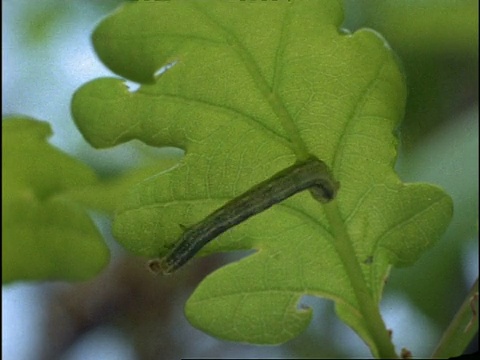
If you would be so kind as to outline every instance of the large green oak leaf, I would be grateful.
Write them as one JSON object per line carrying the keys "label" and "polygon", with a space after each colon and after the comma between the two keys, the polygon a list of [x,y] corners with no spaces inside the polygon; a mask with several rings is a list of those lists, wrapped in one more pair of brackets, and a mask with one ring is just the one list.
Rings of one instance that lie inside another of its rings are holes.
{"label": "large green oak leaf", "polygon": [[[307,193],[300,193],[228,231],[205,247],[201,254],[255,248],[255,253],[210,274],[197,289],[186,304],[186,314],[192,324],[220,338],[253,343],[272,344],[284,342],[298,335],[309,323],[312,310],[298,306],[301,296],[308,294],[332,299],[341,318],[356,330],[378,355],[372,333],[358,300],[349,260],[337,245],[339,232],[345,234],[351,243],[352,256],[367,287],[364,291],[378,304],[391,265],[410,265],[441,236],[452,215],[452,201],[440,188],[425,184],[402,184],[393,169],[397,153],[396,129],[403,115],[406,95],[405,82],[394,55],[382,37],[370,30],[360,30],[353,34],[339,30],[343,16],[340,1],[192,1],[140,2],[124,6],[101,22],[93,34],[93,44],[102,61],[120,76],[143,84],[136,90],[129,90],[122,79],[104,78],[87,83],[76,92],[72,104],[74,118],[84,137],[96,148],[112,147],[135,138],[155,147],[174,146],[185,149],[185,156],[178,165],[138,184],[117,211],[114,226],[115,237],[134,253],[152,257],[163,256],[183,231],[179,224],[188,226],[196,223],[231,199],[286,167],[313,154],[327,163],[341,186],[335,201],[324,207]],[[338,219],[332,224],[326,207],[337,208]]]}

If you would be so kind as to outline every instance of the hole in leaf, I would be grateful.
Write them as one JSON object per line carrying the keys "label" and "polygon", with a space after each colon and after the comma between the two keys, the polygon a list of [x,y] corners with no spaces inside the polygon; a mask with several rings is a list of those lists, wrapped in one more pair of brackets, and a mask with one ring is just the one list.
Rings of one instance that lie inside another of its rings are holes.
{"label": "hole in leaf", "polygon": [[173,61],[173,62],[167,64],[158,69],[154,74],[155,79],[156,78],[160,76],[164,73],[170,69],[174,66],[176,65],[177,61]]}

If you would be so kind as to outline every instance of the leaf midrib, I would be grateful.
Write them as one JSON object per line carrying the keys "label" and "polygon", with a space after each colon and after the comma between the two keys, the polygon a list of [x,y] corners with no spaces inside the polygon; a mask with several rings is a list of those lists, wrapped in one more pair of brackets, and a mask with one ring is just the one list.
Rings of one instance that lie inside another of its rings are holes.
{"label": "leaf midrib", "polygon": [[[247,70],[265,100],[270,106],[272,110],[277,116],[282,126],[291,139],[291,146],[296,155],[298,160],[305,160],[310,156],[306,145],[302,138],[294,121],[284,104],[278,96],[273,90],[274,86],[271,88],[266,80],[262,75],[257,64],[249,51],[244,47],[242,43],[235,34],[231,32],[220,23],[212,16],[195,3],[191,3],[197,11],[204,15],[210,22],[214,26],[223,33],[227,43],[230,44]],[[281,25],[283,29],[284,24],[289,23],[285,20],[289,16],[289,11],[285,11],[285,18]],[[274,63],[274,75],[279,73],[275,70],[279,67]],[[281,34],[286,32],[282,29]]]}

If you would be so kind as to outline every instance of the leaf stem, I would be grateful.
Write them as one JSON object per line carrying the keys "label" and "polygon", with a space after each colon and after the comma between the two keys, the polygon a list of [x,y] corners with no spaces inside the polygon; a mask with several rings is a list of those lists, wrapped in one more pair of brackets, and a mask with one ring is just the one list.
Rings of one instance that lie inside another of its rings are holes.
{"label": "leaf stem", "polygon": [[379,311],[378,303],[376,304],[370,292],[364,277],[353,247],[348,233],[346,229],[336,201],[332,202],[324,206],[326,214],[335,238],[334,246],[344,266],[349,278],[359,306],[359,309],[372,339],[378,349],[371,349],[373,354],[381,358],[398,358],[393,345],[391,338]]}
{"label": "leaf stem", "polygon": [[478,329],[478,277],[461,306],[450,324],[444,333],[440,341],[432,355],[432,358],[447,358],[460,356],[475,335]]}

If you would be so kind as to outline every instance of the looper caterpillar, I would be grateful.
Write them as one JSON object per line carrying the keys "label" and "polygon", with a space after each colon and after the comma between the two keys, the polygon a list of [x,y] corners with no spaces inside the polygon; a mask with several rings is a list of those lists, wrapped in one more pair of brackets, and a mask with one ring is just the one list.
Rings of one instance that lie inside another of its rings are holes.
{"label": "looper caterpillar", "polygon": [[297,163],[277,173],[270,178],[256,185],[244,193],[233,199],[209,215],[203,220],[187,229],[181,236],[175,247],[162,259],[154,259],[149,262],[150,269],[155,272],[171,273],[180,267],[193,257],[203,246],[224,232],[238,224],[303,190],[309,189],[312,196],[323,204],[333,200],[339,187],[339,183],[334,180],[326,164],[315,157],[311,158],[304,162]]}

